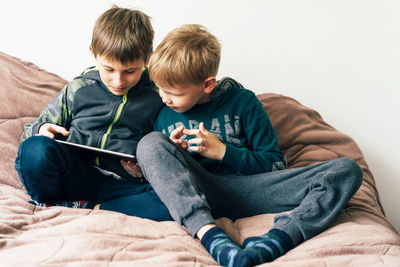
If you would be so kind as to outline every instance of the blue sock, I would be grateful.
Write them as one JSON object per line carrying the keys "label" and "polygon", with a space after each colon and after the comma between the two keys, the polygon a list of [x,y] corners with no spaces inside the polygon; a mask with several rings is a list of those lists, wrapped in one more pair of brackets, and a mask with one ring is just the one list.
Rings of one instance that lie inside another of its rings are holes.
{"label": "blue sock", "polygon": [[242,248],[231,239],[229,237],[222,229],[218,227],[214,227],[205,233],[201,241],[202,244],[216,261],[223,266],[227,266],[231,267],[235,266],[242,267],[251,266],[251,261],[249,257],[242,249]]}
{"label": "blue sock", "polygon": [[292,241],[290,237],[286,232],[276,229],[271,229],[267,234],[257,237],[251,237],[244,240],[243,244],[244,250],[251,259],[253,264],[260,264],[273,261],[275,259],[283,255],[288,251],[294,247]]}

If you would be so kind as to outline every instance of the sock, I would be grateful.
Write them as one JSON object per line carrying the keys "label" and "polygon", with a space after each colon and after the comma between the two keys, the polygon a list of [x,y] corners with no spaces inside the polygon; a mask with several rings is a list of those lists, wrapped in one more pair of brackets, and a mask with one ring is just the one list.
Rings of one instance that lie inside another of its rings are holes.
{"label": "sock", "polygon": [[216,261],[223,266],[227,266],[231,267],[236,266],[244,267],[247,266],[251,266],[251,261],[249,257],[242,249],[242,248],[231,239],[229,237],[220,227],[214,227],[207,231],[201,240],[202,244]]}
{"label": "sock", "polygon": [[291,239],[289,235],[285,232],[281,230],[275,229],[271,229],[267,234],[257,237],[251,237],[244,240],[243,244],[244,250],[251,259],[253,264],[260,264],[273,261],[275,259],[283,255],[288,251],[294,247]]}
{"label": "sock", "polygon": [[82,201],[84,200],[78,201],[59,201],[46,203],[42,202],[40,202],[33,200],[31,200],[28,202],[37,206],[45,207],[56,206],[61,206],[73,208],[85,208],[90,209],[94,208],[95,204],[95,203],[87,201]]}

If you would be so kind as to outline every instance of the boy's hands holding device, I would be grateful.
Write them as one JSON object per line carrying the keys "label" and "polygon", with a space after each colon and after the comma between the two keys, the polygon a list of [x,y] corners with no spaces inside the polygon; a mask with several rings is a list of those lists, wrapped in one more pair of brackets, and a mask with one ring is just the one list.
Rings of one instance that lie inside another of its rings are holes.
{"label": "boy's hands holding device", "polygon": [[56,134],[57,135],[60,135],[65,136],[65,137],[70,135],[70,132],[68,131],[63,127],[55,124],[49,123],[44,123],[44,124],[40,126],[39,131],[37,135],[42,136],[46,136],[50,138],[55,139]]}
{"label": "boy's hands holding device", "polygon": [[120,161],[120,162],[122,166],[132,177],[137,178],[141,178],[144,176],[141,169],[139,165],[139,163],[128,160],[129,161],[121,160]]}

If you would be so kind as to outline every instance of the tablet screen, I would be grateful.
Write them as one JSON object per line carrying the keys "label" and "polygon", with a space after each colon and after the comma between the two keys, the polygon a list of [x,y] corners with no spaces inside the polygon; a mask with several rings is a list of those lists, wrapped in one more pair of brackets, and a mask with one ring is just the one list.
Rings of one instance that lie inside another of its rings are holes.
{"label": "tablet screen", "polygon": [[136,162],[136,157],[133,155],[131,155],[119,152],[108,150],[93,147],[85,145],[69,142],[55,139],[57,142],[76,148],[92,152],[100,156],[109,157],[125,160],[129,160],[135,162]]}

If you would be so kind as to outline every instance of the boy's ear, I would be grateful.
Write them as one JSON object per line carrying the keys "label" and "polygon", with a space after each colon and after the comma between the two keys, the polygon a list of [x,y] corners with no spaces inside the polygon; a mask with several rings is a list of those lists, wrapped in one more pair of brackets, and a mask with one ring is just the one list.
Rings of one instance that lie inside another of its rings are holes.
{"label": "boy's ear", "polygon": [[204,92],[205,93],[210,94],[214,89],[216,85],[217,81],[216,83],[216,77],[211,77],[207,78],[204,82],[204,87],[205,85]]}
{"label": "boy's ear", "polygon": [[148,55],[147,59],[145,63],[145,66],[148,66],[150,59],[151,55],[152,57],[153,52],[151,52],[149,56]]}
{"label": "boy's ear", "polygon": [[93,57],[96,58],[96,57],[93,50],[92,45],[91,46],[90,44],[89,49]]}

